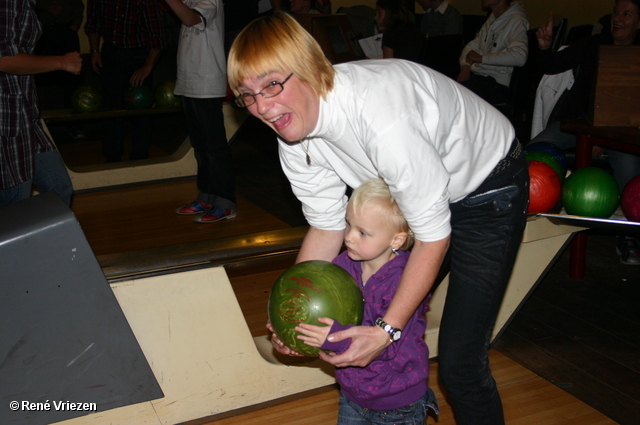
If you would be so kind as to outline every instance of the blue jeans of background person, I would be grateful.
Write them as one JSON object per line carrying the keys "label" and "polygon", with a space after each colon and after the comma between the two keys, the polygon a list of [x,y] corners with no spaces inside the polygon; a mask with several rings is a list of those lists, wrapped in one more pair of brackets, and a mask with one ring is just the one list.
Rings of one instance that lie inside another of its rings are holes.
{"label": "blue jeans of background person", "polygon": [[197,186],[200,192],[197,200],[227,209],[236,209],[235,183],[235,175],[231,151],[227,141],[224,124],[223,105],[223,98],[197,98],[183,97],[183,105],[188,133],[197,163]]}
{"label": "blue jeans of background person", "polygon": [[35,169],[33,178],[11,188],[0,190],[0,206],[21,200],[30,197],[32,190],[32,185],[37,185],[40,192],[44,192],[53,191],[59,195],[68,206],[73,192],[72,184],[63,160],[57,150],[51,151],[37,153],[35,157]]}
{"label": "blue jeans of background person", "polygon": [[488,363],[489,342],[501,302],[509,279],[525,226],[529,195],[529,177],[526,159],[522,150],[516,159],[512,158],[506,168],[489,176],[478,189],[462,200],[450,205],[452,230],[450,249],[451,265],[448,290],[439,331],[439,376],[450,398],[458,425],[499,425],[504,423],[502,403]]}
{"label": "blue jeans of background person", "polygon": [[427,417],[427,410],[430,408],[439,414],[438,405],[433,391],[430,388],[427,393],[419,400],[409,405],[399,409],[384,411],[373,410],[362,407],[350,400],[341,392],[339,410],[338,425],[366,425],[377,424],[414,425],[424,425]]}
{"label": "blue jeans of background person", "polygon": [[[130,79],[134,72],[143,66],[149,52],[149,48],[139,48],[125,49],[117,48],[109,43],[104,43],[101,54],[102,64],[100,75],[103,88],[102,92],[105,108],[112,109],[123,109],[123,98],[125,89],[129,87]],[[132,149],[130,157],[131,160],[143,159],[148,157],[151,141],[152,123],[150,115],[143,115],[126,119],[131,122],[131,137]],[[104,119],[103,152],[107,162],[116,162],[122,160],[124,136],[124,122],[123,118]],[[145,79],[144,84],[150,87],[151,81],[151,75]]]}

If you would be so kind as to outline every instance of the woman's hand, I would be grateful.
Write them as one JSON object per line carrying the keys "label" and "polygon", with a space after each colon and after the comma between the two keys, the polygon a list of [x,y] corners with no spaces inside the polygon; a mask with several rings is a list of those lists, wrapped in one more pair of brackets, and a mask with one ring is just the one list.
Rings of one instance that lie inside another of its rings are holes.
{"label": "woman's hand", "polygon": [[383,329],[377,326],[356,326],[346,330],[337,332],[329,335],[328,340],[334,342],[338,342],[350,338],[352,339],[349,349],[341,354],[337,355],[330,355],[320,351],[319,355],[321,359],[330,363],[337,367],[344,367],[351,366],[364,367],[371,363],[383,350],[391,344],[389,336]]}

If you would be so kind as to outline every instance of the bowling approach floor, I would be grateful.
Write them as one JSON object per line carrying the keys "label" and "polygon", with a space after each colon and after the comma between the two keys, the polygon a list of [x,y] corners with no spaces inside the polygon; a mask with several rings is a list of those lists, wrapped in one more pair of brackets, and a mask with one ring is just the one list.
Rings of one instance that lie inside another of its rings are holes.
{"label": "bowling approach floor", "polygon": [[[621,265],[615,254],[615,238],[607,232],[595,230],[590,232],[585,280],[573,281],[568,278],[569,262],[568,249],[561,255],[534,292],[494,344],[490,358],[505,406],[505,414],[509,424],[639,424],[637,414],[640,410],[640,277],[640,268]],[[305,225],[299,204],[293,197],[279,167],[274,139],[269,131],[250,118],[240,130],[232,145],[237,174],[238,194],[238,218],[214,224],[203,225],[192,222],[192,217],[175,215],[175,208],[192,200],[197,194],[194,178],[82,193],[75,195],[72,207],[97,257],[126,252],[132,256],[151,248],[226,238]],[[294,396],[280,402],[219,416],[188,422],[192,424],[334,424],[337,416],[337,391],[332,386],[301,397]],[[269,287],[289,260],[260,269],[230,270],[229,275],[254,337],[265,333],[266,298]],[[428,423],[453,424],[451,410],[437,383],[437,359],[434,359],[430,384],[435,388],[443,410],[438,420],[430,418]]]}

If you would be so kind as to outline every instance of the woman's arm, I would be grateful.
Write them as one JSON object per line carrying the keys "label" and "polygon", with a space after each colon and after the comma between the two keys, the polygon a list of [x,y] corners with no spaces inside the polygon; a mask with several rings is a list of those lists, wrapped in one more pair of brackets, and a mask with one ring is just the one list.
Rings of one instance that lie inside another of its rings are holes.
{"label": "woman's arm", "polygon": [[344,231],[331,231],[318,229],[312,226],[305,237],[295,263],[310,260],[319,260],[332,261],[339,253],[343,243]]}

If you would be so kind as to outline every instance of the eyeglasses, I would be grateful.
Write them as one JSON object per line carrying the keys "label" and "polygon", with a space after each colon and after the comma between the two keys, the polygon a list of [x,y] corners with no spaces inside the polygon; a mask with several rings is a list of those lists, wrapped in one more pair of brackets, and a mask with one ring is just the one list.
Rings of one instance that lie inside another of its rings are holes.
{"label": "eyeglasses", "polygon": [[237,106],[243,108],[253,105],[256,101],[256,97],[260,95],[264,98],[271,98],[276,96],[281,93],[284,89],[284,84],[293,76],[292,72],[285,80],[281,82],[275,81],[270,82],[268,86],[264,87],[261,92],[255,94],[247,93],[242,93],[238,96],[237,96],[235,101]]}

